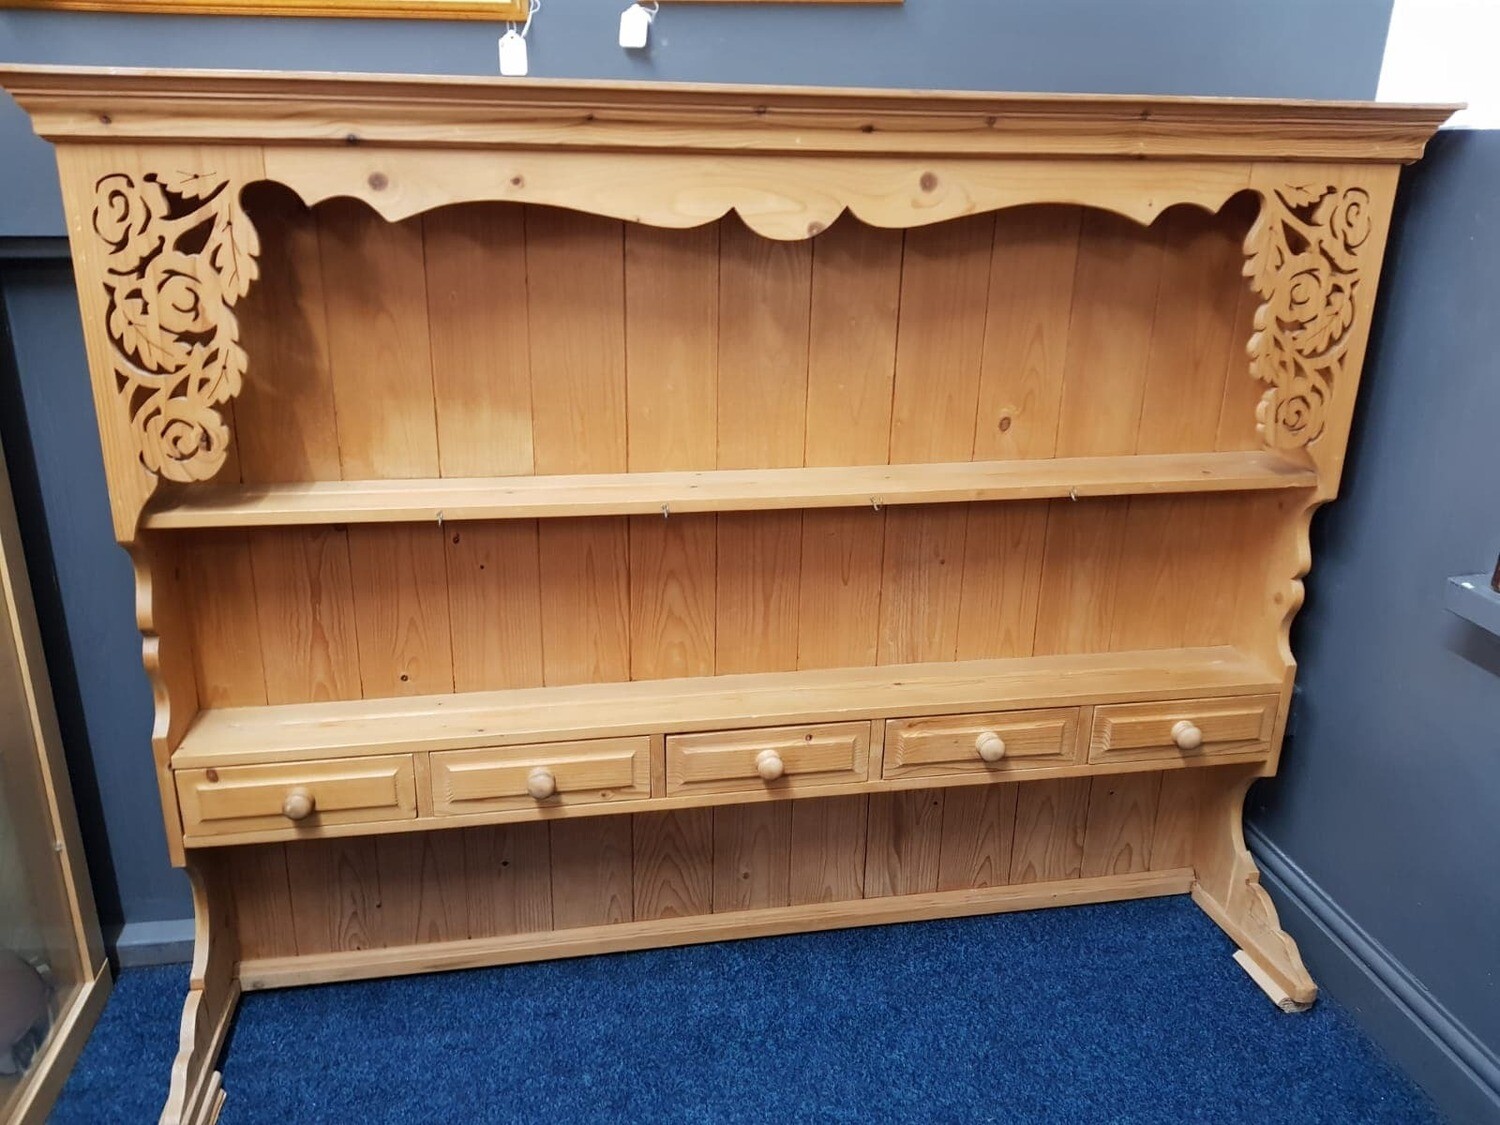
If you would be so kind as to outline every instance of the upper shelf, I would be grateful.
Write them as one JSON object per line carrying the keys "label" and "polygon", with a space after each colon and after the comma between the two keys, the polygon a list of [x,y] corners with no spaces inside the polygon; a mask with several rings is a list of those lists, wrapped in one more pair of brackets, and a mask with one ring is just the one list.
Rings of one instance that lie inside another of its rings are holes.
{"label": "upper shelf", "polygon": [[143,518],[143,527],[164,529],[629,515],[661,515],[721,511],[883,506],[976,501],[1058,499],[1150,494],[1257,491],[1314,487],[1316,470],[1272,452],[1254,451],[896,465],[470,478],[367,480],[254,485],[190,485],[162,493]]}
{"label": "upper shelf", "polygon": [[0,66],[0,82],[31,115],[37,132],[46,138],[191,143],[435,144],[447,147],[528,147],[814,154],[1107,157],[1123,158],[1409,161],[1418,158],[1429,135],[1457,106],[1216,98],[1022,94],[378,75]]}

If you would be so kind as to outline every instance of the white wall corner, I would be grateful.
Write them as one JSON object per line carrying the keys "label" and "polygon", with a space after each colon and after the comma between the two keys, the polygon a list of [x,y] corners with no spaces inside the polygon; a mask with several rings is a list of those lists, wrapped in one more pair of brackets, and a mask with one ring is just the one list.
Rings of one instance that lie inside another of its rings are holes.
{"label": "white wall corner", "polygon": [[1500,67],[1495,60],[1500,51],[1500,0],[1394,0],[1377,95],[1381,102],[1467,102],[1470,107],[1450,120],[1447,127],[1482,129],[1500,128]]}

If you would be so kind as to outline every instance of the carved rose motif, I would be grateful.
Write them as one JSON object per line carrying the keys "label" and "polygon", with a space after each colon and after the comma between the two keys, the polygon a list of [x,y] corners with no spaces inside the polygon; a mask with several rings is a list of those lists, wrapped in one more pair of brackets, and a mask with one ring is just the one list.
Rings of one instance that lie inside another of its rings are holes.
{"label": "carved rose motif", "polygon": [[207,479],[224,463],[229,439],[229,430],[214,407],[237,393],[246,364],[232,307],[256,276],[257,237],[226,178],[210,173],[176,172],[145,175],[139,182],[122,172],[106,176],[97,183],[93,229],[110,250],[104,285],[109,301],[107,324],[114,347],[116,381],[145,467],[175,482]]}
{"label": "carved rose motif", "polygon": [[1246,274],[1264,303],[1256,313],[1256,330],[1248,345],[1251,375],[1271,386],[1256,413],[1260,430],[1270,446],[1304,447],[1321,436],[1328,401],[1341,376],[1349,334],[1364,300],[1358,252],[1374,231],[1369,196],[1363,188],[1313,184],[1290,186],[1265,196],[1262,211],[1247,240]]}

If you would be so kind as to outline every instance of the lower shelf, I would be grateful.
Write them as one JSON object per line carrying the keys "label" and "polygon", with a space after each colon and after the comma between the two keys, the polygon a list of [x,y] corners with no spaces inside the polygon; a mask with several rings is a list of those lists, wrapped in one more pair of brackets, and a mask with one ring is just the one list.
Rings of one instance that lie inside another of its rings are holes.
{"label": "lower shelf", "polygon": [[1188,893],[1194,882],[1194,870],[1185,868],[1039,883],[923,893],[749,910],[704,916],[667,918],[402,947],[244,960],[238,965],[241,987],[250,990],[510,964],[551,959],[900,922],[959,917]]}
{"label": "lower shelf", "polygon": [[502,746],[533,742],[958,713],[966,710],[1011,709],[1132,702],[1176,697],[1245,695],[1280,691],[1285,675],[1235,647],[1223,646],[1109,653],[1050,656],[561,686],[446,695],[204,710],[197,716],[172,758],[174,770],[388,753]]}

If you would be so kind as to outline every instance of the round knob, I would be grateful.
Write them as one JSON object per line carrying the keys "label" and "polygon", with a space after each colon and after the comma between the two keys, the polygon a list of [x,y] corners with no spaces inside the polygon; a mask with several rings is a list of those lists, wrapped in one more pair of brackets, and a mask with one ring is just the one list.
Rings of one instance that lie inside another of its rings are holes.
{"label": "round knob", "polygon": [[289,791],[283,801],[282,812],[285,817],[294,821],[299,821],[310,815],[314,808],[314,798],[309,789],[303,786],[298,786]]}
{"label": "round knob", "polygon": [[976,738],[976,748],[980,758],[987,763],[995,763],[1002,759],[1006,750],[1005,742],[999,735],[992,731],[984,731]]}
{"label": "round knob", "polygon": [[557,791],[557,785],[555,775],[551,770],[544,767],[537,767],[528,774],[526,787],[528,794],[536,800],[542,800],[553,796]]}
{"label": "round knob", "polygon": [[756,772],[761,779],[768,782],[776,780],[783,776],[785,769],[784,761],[777,751],[770,749],[760,751],[755,760]]}
{"label": "round knob", "polygon": [[1200,728],[1190,720],[1181,720],[1174,724],[1170,731],[1174,743],[1181,751],[1193,751],[1199,749],[1203,742],[1203,734]]}

